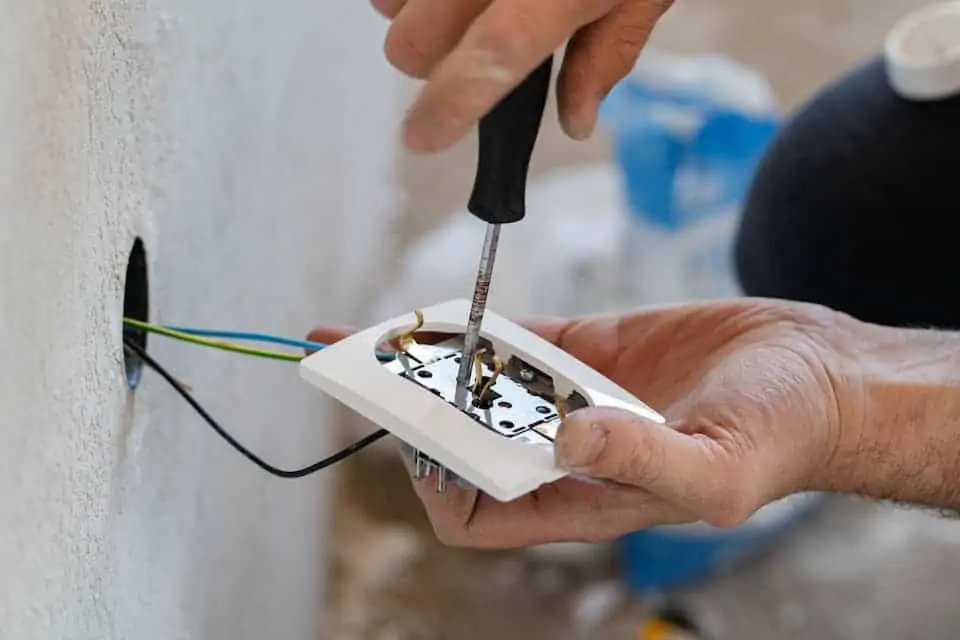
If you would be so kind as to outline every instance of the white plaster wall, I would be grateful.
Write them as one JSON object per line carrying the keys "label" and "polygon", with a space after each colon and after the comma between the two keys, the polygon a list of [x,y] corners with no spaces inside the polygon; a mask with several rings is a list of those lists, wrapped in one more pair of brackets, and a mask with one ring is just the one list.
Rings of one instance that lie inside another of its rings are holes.
{"label": "white plaster wall", "polygon": [[[319,632],[325,535],[325,476],[296,481],[269,478],[218,440],[158,377],[146,371],[138,392],[128,393],[122,376],[120,322],[125,257],[135,236],[144,236],[150,257],[154,321],[270,331],[300,336],[314,323],[350,321],[359,310],[366,279],[377,272],[395,195],[390,186],[398,112],[394,74],[381,59],[382,23],[365,2],[230,0],[0,0],[0,394],[0,638],[11,640],[315,638]],[[295,365],[246,359],[151,338],[150,350],[195,389],[195,394],[245,442],[277,465],[292,467],[311,462],[333,448],[328,406],[298,379]]]}

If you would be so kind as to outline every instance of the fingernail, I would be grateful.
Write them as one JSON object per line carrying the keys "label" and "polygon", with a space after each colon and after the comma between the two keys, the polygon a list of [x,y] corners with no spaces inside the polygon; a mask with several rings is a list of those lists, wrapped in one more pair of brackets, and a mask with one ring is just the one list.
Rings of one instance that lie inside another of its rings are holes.
{"label": "fingernail", "polygon": [[576,140],[585,140],[591,136],[596,126],[597,114],[597,105],[586,105],[578,109],[566,111],[563,121],[563,127],[568,136]]}
{"label": "fingernail", "polygon": [[607,430],[601,425],[596,423],[581,421],[574,417],[567,420],[562,426],[558,434],[556,452],[557,464],[562,467],[574,471],[587,469],[598,459],[606,444],[607,438]]}

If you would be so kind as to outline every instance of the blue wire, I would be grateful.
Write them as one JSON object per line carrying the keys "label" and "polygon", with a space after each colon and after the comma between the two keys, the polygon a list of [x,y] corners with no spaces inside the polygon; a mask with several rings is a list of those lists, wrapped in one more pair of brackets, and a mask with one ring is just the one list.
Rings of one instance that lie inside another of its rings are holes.
{"label": "blue wire", "polygon": [[[326,344],[312,341],[295,339],[262,333],[203,329],[164,325],[165,328],[197,336],[230,340],[240,340],[265,343],[270,343],[299,348],[316,351],[326,348]],[[377,353],[379,361],[391,361],[395,358],[390,354]]]}
{"label": "blue wire", "polygon": [[328,345],[321,343],[253,332],[247,332],[201,329],[195,328],[164,325],[165,328],[197,336],[230,340],[241,340],[266,343],[270,343],[311,350],[319,350],[324,348]]}

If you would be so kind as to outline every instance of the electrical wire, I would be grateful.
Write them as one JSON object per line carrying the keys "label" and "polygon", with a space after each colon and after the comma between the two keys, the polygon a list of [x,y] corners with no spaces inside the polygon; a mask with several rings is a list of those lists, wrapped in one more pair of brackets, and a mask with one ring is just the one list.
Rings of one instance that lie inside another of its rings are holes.
{"label": "electrical wire", "polygon": [[336,453],[308,466],[294,470],[286,470],[274,467],[246,448],[224,429],[177,379],[133,340],[126,338],[123,340],[125,348],[133,353],[176,390],[216,433],[242,455],[266,472],[278,477],[288,479],[302,478],[331,466],[353,455],[386,436],[388,431],[381,429],[341,450]]}
{"label": "electrical wire", "polygon": [[476,380],[474,384],[473,393],[475,396],[480,397],[481,386],[483,383],[483,364],[482,357],[486,350],[485,348],[480,348],[475,352],[473,360]]}
{"label": "electrical wire", "polygon": [[[318,351],[326,348],[328,344],[306,340],[302,340],[262,333],[224,330],[206,329],[165,325],[160,325],[164,328],[196,336],[232,340],[239,340],[266,343],[270,343],[299,348],[310,351]],[[377,356],[378,360],[385,362],[394,361],[395,354],[379,352]]]}
{"label": "electrical wire", "polygon": [[[125,326],[194,344],[242,354],[293,362],[301,360],[302,356],[278,351],[252,348],[224,341],[225,340],[242,340],[283,345],[300,348],[311,351],[318,351],[329,346],[323,343],[295,339],[263,333],[204,329],[188,327],[158,325],[124,317],[123,321]],[[382,363],[391,361],[396,357],[389,353],[377,353],[377,357]],[[217,338],[221,340],[211,340],[207,338]]]}
{"label": "electrical wire", "polygon": [[295,339],[263,333],[194,328],[168,325],[162,325],[164,328],[195,336],[227,340],[236,340],[277,344],[312,351],[318,351],[326,347],[326,344],[312,341]]}
{"label": "electrical wire", "polygon": [[566,419],[567,412],[566,405],[566,400],[563,396],[555,395],[554,400],[555,407],[558,415],[561,421]]}
{"label": "electrical wire", "polygon": [[482,403],[491,389],[492,389],[503,370],[503,361],[496,355],[492,355],[493,371],[489,379],[480,392],[478,399]]}
{"label": "electrical wire", "polygon": [[208,339],[176,330],[157,325],[128,318],[124,318],[124,324],[129,327],[133,327],[147,332],[161,335],[196,345],[204,346],[241,354],[286,361],[299,362],[303,356],[293,354],[244,346],[222,341]]}
{"label": "electrical wire", "polygon": [[401,352],[407,352],[408,348],[415,343],[414,335],[423,327],[425,321],[423,313],[419,310],[415,310],[414,312],[416,320],[415,325],[398,338],[398,344]]}

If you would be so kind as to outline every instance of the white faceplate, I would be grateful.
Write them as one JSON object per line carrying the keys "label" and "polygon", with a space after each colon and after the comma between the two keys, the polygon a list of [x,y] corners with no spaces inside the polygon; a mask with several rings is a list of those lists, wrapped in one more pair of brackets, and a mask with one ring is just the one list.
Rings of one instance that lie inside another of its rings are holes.
{"label": "white faceplate", "polygon": [[[304,379],[491,496],[502,501],[513,500],[545,484],[562,478],[567,473],[555,466],[552,443],[534,434],[524,442],[519,438],[510,438],[488,429],[428,389],[413,383],[379,361],[376,356],[377,346],[402,335],[415,325],[415,315],[411,313],[373,326],[319,351],[301,361],[300,372]],[[489,340],[496,354],[504,361],[514,356],[552,378],[557,394],[565,396],[577,391],[591,406],[608,406],[628,410],[642,417],[662,423],[664,419],[644,403],[596,371],[542,338],[487,309],[480,337]],[[425,324],[417,331],[464,334],[470,305],[468,300],[454,300],[421,310]]]}

